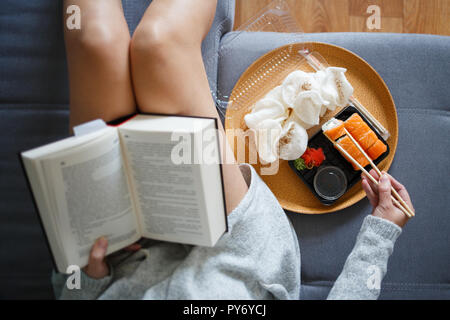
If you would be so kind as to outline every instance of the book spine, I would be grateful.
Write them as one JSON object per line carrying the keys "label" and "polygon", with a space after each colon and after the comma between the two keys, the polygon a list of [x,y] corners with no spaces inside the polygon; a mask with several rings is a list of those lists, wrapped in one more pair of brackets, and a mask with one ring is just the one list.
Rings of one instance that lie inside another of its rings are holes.
{"label": "book spine", "polygon": [[[219,158],[219,165],[222,190],[222,194],[224,207],[224,215],[226,228],[225,232],[229,231],[228,223],[228,219],[226,205],[226,199],[225,192],[224,179],[223,172],[222,155],[220,141],[219,131],[218,120],[217,118],[214,118],[216,130],[218,132],[217,137],[218,154]],[[226,136],[224,142],[225,144],[226,142]]]}
{"label": "book spine", "polygon": [[37,214],[38,220],[43,233],[47,248],[50,254],[52,260],[53,268],[56,270],[60,271],[62,270],[58,270],[56,261],[53,252],[52,252],[49,240],[46,229],[45,229],[42,218],[40,212],[38,208],[37,202],[32,189],[31,183],[28,176],[21,153],[19,151],[18,155],[21,166],[24,173],[25,178],[28,190],[29,190],[32,200],[35,211]]}

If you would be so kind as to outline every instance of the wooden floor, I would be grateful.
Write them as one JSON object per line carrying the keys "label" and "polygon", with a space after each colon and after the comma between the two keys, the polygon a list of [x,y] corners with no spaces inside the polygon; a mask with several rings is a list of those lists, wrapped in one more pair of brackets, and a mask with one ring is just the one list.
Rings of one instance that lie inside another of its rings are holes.
{"label": "wooden floor", "polygon": [[[304,31],[308,33],[319,32],[382,32],[415,33],[450,35],[450,0],[285,0]],[[236,0],[235,28],[237,28],[271,2],[271,0]],[[381,30],[369,30],[365,24],[370,15],[367,11],[369,5],[378,5],[381,10]]]}

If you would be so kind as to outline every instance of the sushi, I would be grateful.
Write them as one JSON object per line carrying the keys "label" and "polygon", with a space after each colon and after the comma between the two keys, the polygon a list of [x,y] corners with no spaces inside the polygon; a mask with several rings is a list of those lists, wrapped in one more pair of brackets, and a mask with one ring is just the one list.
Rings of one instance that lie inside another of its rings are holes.
{"label": "sushi", "polygon": [[[370,129],[358,113],[353,113],[345,122],[345,127],[350,133],[354,133],[357,129],[366,131]],[[361,131],[356,131],[359,132]]]}
{"label": "sushi", "polygon": [[[363,167],[368,166],[369,162],[366,158],[361,152],[358,148],[348,136],[343,137],[337,141],[338,146],[339,145],[351,156]],[[345,158],[352,164],[354,169],[356,170],[360,170],[358,166],[357,166],[349,159],[338,149]]]}
{"label": "sushi", "polygon": [[330,139],[334,141],[335,141],[339,138],[345,135],[345,126],[344,122],[335,118],[332,118],[323,125],[322,128],[323,133]]}
{"label": "sushi", "polygon": [[377,135],[373,131],[361,117],[359,114],[355,113],[345,121],[345,127],[352,136],[366,152],[379,140]]}
{"label": "sushi", "polygon": [[379,140],[377,135],[371,130],[370,131],[362,134],[361,135],[356,137],[352,134],[353,137],[357,140],[359,144],[366,152],[367,154],[368,149],[369,149]]}
{"label": "sushi", "polygon": [[367,151],[367,153],[372,160],[376,160],[378,158],[387,151],[387,147],[383,141],[379,140],[377,140]]}
{"label": "sushi", "polygon": [[[387,146],[367,124],[358,113],[354,113],[344,122],[333,117],[322,126],[323,133],[332,141],[339,145],[363,167],[369,165],[369,161],[360,150],[356,144],[352,141],[351,137],[358,142],[359,145],[372,160],[376,160],[387,151]],[[354,170],[361,170],[354,163],[343,154],[339,148],[335,146],[338,150],[353,166]]]}

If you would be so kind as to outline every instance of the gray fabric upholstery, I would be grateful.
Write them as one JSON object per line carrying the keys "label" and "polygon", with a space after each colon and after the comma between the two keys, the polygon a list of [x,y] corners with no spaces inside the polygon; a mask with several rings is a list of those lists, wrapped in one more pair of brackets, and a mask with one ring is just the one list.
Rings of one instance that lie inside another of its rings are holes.
{"label": "gray fabric upholstery", "polygon": [[[0,298],[53,298],[53,293],[50,283],[51,261],[19,162],[17,153],[68,136],[68,85],[62,27],[62,0],[3,0],[0,6],[0,123],[5,133],[0,138]],[[234,8],[234,0],[220,0],[213,25],[202,47],[207,72],[214,91],[217,80],[217,52],[220,39],[223,34],[231,30],[233,24]],[[125,15],[132,33],[151,0],[123,0]]]}
{"label": "gray fabric upholstery", "polygon": [[[406,185],[411,195],[418,215],[409,222],[397,243],[389,263],[387,276],[382,287],[381,299],[450,299],[450,222],[448,215],[450,203],[448,178],[450,173],[448,162],[450,155],[449,143],[450,125],[450,92],[447,87],[450,77],[450,37],[444,37],[423,35],[331,33],[329,34],[306,34],[303,40],[325,42],[338,45],[353,51],[371,64],[383,78],[390,89],[398,109],[399,127],[399,143],[395,159],[390,172]],[[314,216],[292,213],[288,213],[299,237],[302,260],[302,299],[324,299],[342,268],[346,258],[352,248],[363,219],[371,209],[366,199],[347,209],[331,214]],[[239,77],[252,62],[263,54],[284,44],[297,41],[299,36],[268,33],[234,35],[230,32],[221,40],[224,44],[219,62],[218,91],[225,96],[229,94]]]}

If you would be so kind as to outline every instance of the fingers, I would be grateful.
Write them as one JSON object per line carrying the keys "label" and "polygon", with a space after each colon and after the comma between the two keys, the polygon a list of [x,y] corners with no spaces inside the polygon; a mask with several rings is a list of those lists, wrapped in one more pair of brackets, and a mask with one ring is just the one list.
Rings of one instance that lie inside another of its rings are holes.
{"label": "fingers", "polygon": [[[372,180],[367,177],[364,178],[367,178],[367,181],[372,189],[377,195],[378,193],[378,185],[376,183],[372,182]],[[377,182],[380,178],[377,172],[373,169],[369,171],[369,173]]]}
{"label": "fingers", "polygon": [[378,203],[378,198],[377,196],[371,188],[367,180],[363,180],[362,183],[363,190],[364,190],[370,203],[373,207],[376,207]]}
{"label": "fingers", "polygon": [[393,188],[397,191],[401,198],[407,203],[410,208],[414,211],[414,208],[408,192],[404,186],[393,177],[392,176],[388,174],[389,177]]}
{"label": "fingers", "polygon": [[102,262],[106,254],[108,243],[106,238],[104,237],[100,237],[95,243],[92,248],[89,260],[89,264],[93,263],[94,264],[101,262]]}
{"label": "fingers", "polygon": [[88,266],[84,270],[87,275],[93,278],[97,279],[102,278],[108,275],[109,271],[107,264],[105,262],[105,258],[107,250],[108,245],[108,241],[105,237],[101,237],[95,242],[91,250],[89,258]]}
{"label": "fingers", "polygon": [[382,206],[384,208],[389,208],[393,206],[392,200],[391,197],[391,184],[389,176],[385,173],[381,173],[383,174],[379,180],[378,189],[378,196],[379,200],[378,205]]}
{"label": "fingers", "polygon": [[362,185],[363,189],[365,192],[370,203],[373,207],[376,207],[378,203],[378,197],[374,190],[372,188],[370,184],[368,179],[363,175],[362,178]]}
{"label": "fingers", "polygon": [[[362,178],[365,178],[367,182],[376,195],[378,192],[378,187],[373,181],[364,175],[366,174],[362,174]],[[379,179],[379,177],[375,170],[372,169],[369,173],[377,182]]]}
{"label": "fingers", "polygon": [[136,243],[133,244],[129,246],[124,249],[125,251],[134,252],[139,250],[143,247],[140,244]]}
{"label": "fingers", "polygon": [[380,178],[377,172],[373,169],[372,170],[371,169],[369,173],[375,178],[376,181],[377,179],[377,182]]}

